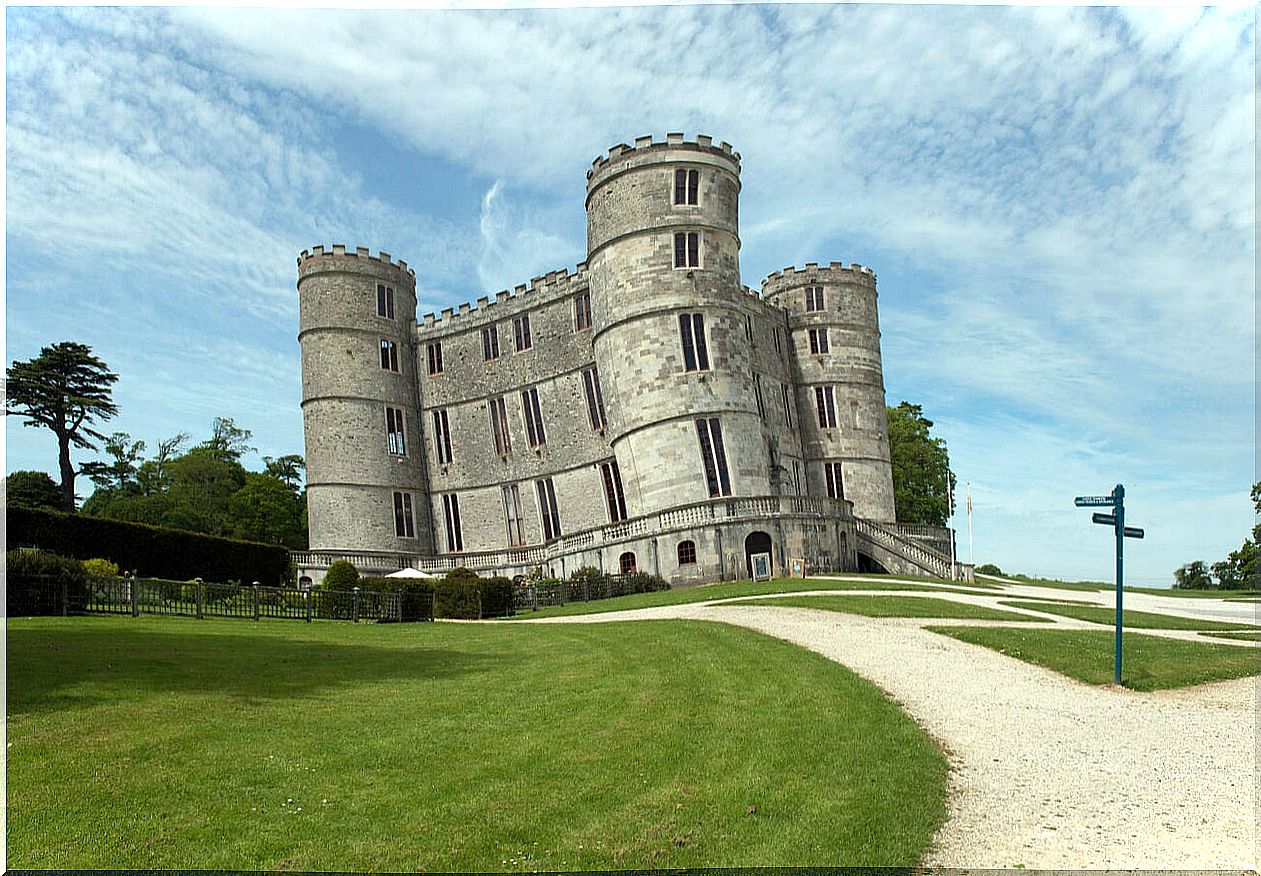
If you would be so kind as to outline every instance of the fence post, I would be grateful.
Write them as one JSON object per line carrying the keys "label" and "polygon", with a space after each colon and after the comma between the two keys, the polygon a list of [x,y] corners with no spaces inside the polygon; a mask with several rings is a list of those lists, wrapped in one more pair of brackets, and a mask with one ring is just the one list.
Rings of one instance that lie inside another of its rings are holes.
{"label": "fence post", "polygon": [[203,580],[200,578],[195,578],[196,614],[196,619],[203,619],[204,615],[204,603]]}
{"label": "fence post", "polygon": [[129,587],[132,617],[139,617],[139,602],[138,598],[139,580],[137,576],[133,574],[130,579]]}
{"label": "fence post", "polygon": [[259,595],[257,582],[255,582],[252,587],[253,599],[253,619],[258,621],[260,617],[259,606]]}
{"label": "fence post", "polygon": [[352,622],[358,623],[360,606],[360,588],[356,586],[353,590],[352,613]]}
{"label": "fence post", "polygon": [[481,620],[483,619],[483,613],[482,596],[480,586],[477,590],[478,614],[478,619]]}
{"label": "fence post", "polygon": [[60,580],[61,615],[64,617],[68,615],[68,609],[67,605],[68,597],[68,583],[65,577],[63,575]]}
{"label": "fence post", "polygon": [[308,589],[304,591],[305,609],[305,621],[309,624],[312,620],[312,591]]}

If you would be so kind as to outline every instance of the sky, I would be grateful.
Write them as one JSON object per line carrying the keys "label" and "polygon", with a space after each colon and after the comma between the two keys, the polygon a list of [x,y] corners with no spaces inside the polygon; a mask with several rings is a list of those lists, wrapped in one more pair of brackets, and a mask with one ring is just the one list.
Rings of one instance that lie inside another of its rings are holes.
{"label": "sky", "polygon": [[[1255,478],[1254,10],[1250,7],[1061,8],[867,5],[678,5],[580,9],[394,10],[8,8],[6,19],[6,363],[30,358],[61,339],[85,343],[120,376],[113,393],[121,413],[104,426],[155,444],[181,431],[203,441],[220,415],[254,432],[248,463],[303,450],[295,258],[302,249],[335,242],[389,252],[415,267],[421,313],[475,299],[585,259],[585,169],[611,145],[675,131],[730,141],[742,158],[741,269],[745,284],[806,261],[861,263],[877,271],[887,401],[920,403],[973,497],[972,550],[962,509],[956,519],[963,558],[1050,578],[1112,580],[1113,540],[1072,498],[1126,485],[1128,521],[1148,534],[1127,544],[1127,583],[1165,585],[1184,562],[1220,559],[1243,542],[1254,523],[1249,489]],[[55,439],[7,417],[5,469],[57,471]]]}

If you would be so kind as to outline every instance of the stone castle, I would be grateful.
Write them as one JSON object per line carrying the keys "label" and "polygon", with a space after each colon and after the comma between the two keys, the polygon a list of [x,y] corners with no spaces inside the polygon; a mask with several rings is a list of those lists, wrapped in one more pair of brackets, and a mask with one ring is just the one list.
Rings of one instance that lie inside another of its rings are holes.
{"label": "stone castle", "polygon": [[386,572],[409,566],[436,573],[461,565],[486,574],[566,576],[582,566],[658,573],[675,585],[751,576],[758,558],[777,576],[799,557],[811,571],[870,569],[950,575],[946,530],[896,525],[873,270],[856,264],[808,265],[773,273],[757,291],[742,285],[739,270],[740,156],[725,142],[673,134],[613,147],[587,171],[588,258],[573,271],[559,270],[476,303],[416,318],[415,271],[386,253],[317,246],[297,259],[310,551],[296,556],[303,578],[317,581],[332,560],[346,557],[365,571]]}

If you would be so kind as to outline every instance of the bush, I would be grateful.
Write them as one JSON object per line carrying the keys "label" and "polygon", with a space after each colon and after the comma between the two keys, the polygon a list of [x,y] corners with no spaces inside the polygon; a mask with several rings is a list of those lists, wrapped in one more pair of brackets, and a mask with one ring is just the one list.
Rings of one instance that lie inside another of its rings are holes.
{"label": "bush", "polygon": [[994,564],[988,563],[975,567],[975,573],[982,574],[1000,576],[1004,574],[998,566]]}
{"label": "bush", "polygon": [[664,579],[657,575],[645,572],[633,572],[624,576],[625,591],[629,593],[640,593],[660,591],[669,589],[669,585]]}
{"label": "bush", "polygon": [[201,577],[208,581],[246,580],[274,584],[282,580],[288,566],[288,551],[282,546],[241,541],[146,525],[26,507],[9,506],[7,510],[8,543],[30,545],[78,559],[105,558],[125,569],[137,570],[145,576],[185,580],[192,577]]}
{"label": "bush", "polygon": [[119,565],[102,558],[92,558],[82,562],[83,567],[89,575],[101,577],[118,577],[120,573]]}
{"label": "bush", "polygon": [[398,593],[400,597],[401,620],[405,622],[429,620],[433,620],[433,597],[435,590],[434,584],[430,580],[414,578],[366,577],[360,579],[361,590],[388,593]]}
{"label": "bush", "polygon": [[360,576],[356,567],[347,560],[337,560],[331,564],[322,581],[322,587],[327,590],[352,590],[360,585]]}
{"label": "bush", "polygon": [[435,616],[443,618],[466,619],[479,619],[481,615],[479,583],[481,579],[469,569],[457,568],[435,584]]}
{"label": "bush", "polygon": [[481,601],[481,617],[501,617],[513,614],[513,584],[511,579],[504,577],[493,577],[479,582]]}
{"label": "bush", "polygon": [[[65,610],[82,611],[85,606],[88,574],[79,560],[43,551],[26,549],[8,551],[6,561],[7,612],[9,616],[27,616],[61,614]],[[62,603],[63,583],[65,587],[66,605]]]}
{"label": "bush", "polygon": [[569,578],[569,592],[568,596],[571,601],[585,600],[602,598],[606,594],[608,579],[599,569],[589,566],[584,566],[574,571]]}
{"label": "bush", "polygon": [[480,580],[480,576],[475,572],[465,567],[455,567],[446,574],[445,579],[453,581],[475,581]]}

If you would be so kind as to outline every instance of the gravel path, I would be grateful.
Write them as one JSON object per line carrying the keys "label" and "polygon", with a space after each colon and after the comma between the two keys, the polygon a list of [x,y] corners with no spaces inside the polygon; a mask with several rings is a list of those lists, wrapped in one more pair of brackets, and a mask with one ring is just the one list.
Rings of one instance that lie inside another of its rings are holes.
{"label": "gravel path", "polygon": [[[984,648],[927,632],[921,626],[948,622],[918,619],[877,619],[800,608],[695,604],[523,622],[607,622],[644,619],[697,619],[740,625],[798,644],[843,664],[881,687],[943,746],[951,763],[949,815],[924,863],[949,867],[1256,869],[1258,865],[1257,794],[1257,717],[1261,696],[1256,677],[1153,693],[1093,687]],[[974,601],[961,594],[921,593],[928,596]],[[1055,626],[1100,628],[1060,618]]]}

